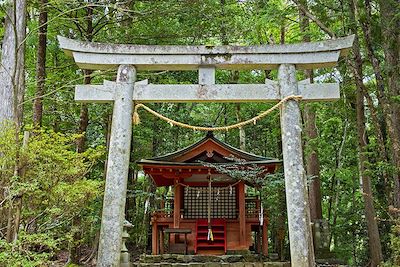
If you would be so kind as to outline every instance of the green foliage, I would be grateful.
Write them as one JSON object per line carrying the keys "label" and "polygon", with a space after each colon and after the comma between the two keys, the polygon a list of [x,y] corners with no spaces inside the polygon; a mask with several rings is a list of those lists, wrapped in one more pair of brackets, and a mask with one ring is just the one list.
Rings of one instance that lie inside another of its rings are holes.
{"label": "green foliage", "polygon": [[42,266],[46,266],[49,261],[58,249],[59,244],[63,239],[56,239],[48,233],[42,234],[29,234],[23,231],[21,231],[19,237],[15,242],[9,243],[3,240],[0,240],[0,266],[15,267],[23,266],[26,267]]}
{"label": "green foliage", "polygon": [[392,227],[390,235],[390,247],[392,251],[392,255],[390,260],[389,260],[383,264],[383,267],[396,267],[400,266],[400,220],[398,219],[397,219]]}
{"label": "green foliage", "polygon": [[[0,170],[1,184],[6,189],[4,201],[3,212],[14,204],[17,196],[22,198],[23,205],[22,214],[22,230],[14,243],[8,243],[2,240],[0,244],[0,264],[12,263],[16,266],[42,266],[53,257],[55,252],[81,243],[85,239],[86,241],[92,239],[99,225],[98,212],[100,208],[98,204],[99,200],[102,196],[103,184],[102,180],[89,180],[85,178],[102,155],[104,149],[100,147],[93,149],[89,149],[84,153],[77,153],[74,149],[77,135],[69,135],[42,130],[33,132],[26,148],[15,147],[14,136],[14,130],[9,126],[0,131],[0,142],[1,166]],[[20,164],[26,171],[19,176],[13,175],[15,153],[18,149],[20,156]],[[81,233],[82,240],[74,240],[73,236],[77,232]],[[81,222],[79,226],[73,224],[77,221]]]}
{"label": "green foliage", "polygon": [[400,266],[400,225],[399,220],[397,220],[397,224],[392,227],[391,240],[391,247],[393,251],[392,253],[393,263],[394,264]]}

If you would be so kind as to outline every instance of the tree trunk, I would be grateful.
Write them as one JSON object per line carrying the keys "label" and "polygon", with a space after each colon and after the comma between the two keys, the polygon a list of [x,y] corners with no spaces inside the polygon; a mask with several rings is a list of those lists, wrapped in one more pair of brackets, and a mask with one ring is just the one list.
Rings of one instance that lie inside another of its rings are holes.
{"label": "tree trunk", "polygon": [[[16,212],[14,224],[13,240],[16,240],[18,237],[20,225],[20,223],[22,216],[23,193],[17,196],[16,207]],[[22,149],[24,152],[28,148],[29,136],[30,135],[28,131],[25,131],[23,140]],[[24,177],[26,172],[26,168],[25,164],[22,166],[20,166],[19,171],[19,175],[22,180],[25,180],[23,179]]]}
{"label": "tree trunk", "polygon": [[[74,231],[73,238],[73,244],[70,249],[70,257],[69,261],[73,263],[79,263],[81,254],[81,241],[82,233],[79,226],[81,223],[81,218],[77,214],[72,221],[72,228],[79,229]],[[76,152],[80,153],[85,151],[86,135],[86,131],[88,126],[89,120],[88,104],[82,103],[80,111],[80,116],[78,133],[83,135],[77,140],[77,145]],[[85,36],[88,41],[92,41],[93,35],[93,11],[94,7],[92,5],[88,5],[86,9],[86,16],[85,18],[87,25]],[[90,84],[92,77],[91,78],[92,70],[83,70],[84,76],[84,84]]]}
{"label": "tree trunk", "polygon": [[[22,122],[23,114],[23,107],[22,103],[24,98],[25,88],[25,48],[26,26],[26,0],[13,1],[7,1],[7,6],[5,18],[4,35],[2,45],[2,50],[0,70],[0,124],[8,120],[13,121],[15,132],[15,144],[18,149],[20,145],[19,133]],[[13,240],[13,225],[14,216],[13,211],[14,200],[10,200],[9,204],[6,239],[9,242]],[[17,149],[15,154],[14,169],[14,175],[19,176],[19,150]]]}
{"label": "tree trunk", "polygon": [[33,118],[33,122],[36,127],[41,127],[42,123],[43,106],[42,99],[45,89],[46,69],[46,58],[47,36],[47,0],[40,0],[39,12],[39,25],[38,42],[37,63],[36,65],[37,73],[36,77],[37,81],[37,86],[34,103]]}
{"label": "tree trunk", "polygon": [[[386,125],[392,125],[391,113],[389,109],[387,95],[385,91],[385,82],[382,73],[380,60],[376,55],[373,46],[371,10],[370,0],[364,0],[364,6],[358,6],[354,4],[355,8],[359,8],[356,13],[359,14],[359,19],[363,32],[365,43],[365,45],[369,59],[373,68],[374,74],[376,81],[376,94],[379,102],[377,108],[375,108],[373,100],[367,91],[364,92],[371,115],[371,119],[374,125],[374,129],[376,134],[377,143],[379,151],[378,156],[379,161],[384,162],[389,162],[389,154],[386,148],[385,141]],[[389,172],[385,169],[382,170],[382,176],[384,183],[384,189],[385,195],[383,196],[384,200],[388,199],[393,204],[395,201],[391,195],[390,191]],[[394,136],[390,134],[391,138],[396,143],[399,137]],[[392,159],[393,165],[396,166],[395,155]],[[397,194],[399,194],[399,189],[397,189]]]}
{"label": "tree trunk", "polygon": [[[93,14],[94,6],[90,5],[88,5],[86,9],[86,20],[87,26],[84,38],[85,37],[87,41],[92,41],[93,37]],[[88,104],[85,103],[81,105],[80,116],[79,126],[78,133],[83,135],[86,131],[88,126],[89,119]],[[85,143],[86,139],[84,135],[77,140],[77,152],[83,152],[85,149]],[[91,82],[92,76],[91,78],[92,71],[90,70],[83,70],[84,74],[84,84],[90,84]]]}
{"label": "tree trunk", "polygon": [[358,87],[357,94],[356,106],[357,110],[357,126],[358,130],[359,152],[359,168],[362,184],[361,183],[365,208],[365,212],[367,224],[368,232],[370,253],[372,262],[370,263],[374,266],[377,266],[383,259],[381,246],[377,222],[375,219],[376,215],[375,209],[373,203],[373,197],[371,185],[371,181],[370,177],[366,173],[367,168],[366,165],[367,161],[366,152],[367,144],[366,140],[365,117],[364,111],[363,94]]}
{"label": "tree trunk", "polygon": [[388,92],[388,102],[386,106],[387,113],[386,121],[391,142],[393,155],[393,161],[395,162],[394,185],[394,205],[396,208],[400,208],[400,132],[400,122],[398,118],[400,117],[400,104],[393,99],[400,95],[400,44],[400,19],[398,15],[400,11],[400,5],[399,1],[393,0],[380,0],[379,2],[381,15],[381,26],[384,38],[383,46],[385,57],[385,67],[387,75]]}
{"label": "tree trunk", "polygon": [[6,120],[13,120],[15,123],[18,129],[22,123],[23,109],[22,105],[18,105],[23,102],[23,100],[25,89],[25,56],[26,18],[26,0],[14,0],[12,1],[7,1],[9,5],[6,11],[3,42],[2,43],[2,53],[0,71],[0,123]]}
{"label": "tree trunk", "polygon": [[[105,151],[109,152],[110,142],[111,131],[112,119],[112,114],[108,114],[107,112],[105,119],[105,126],[106,130],[105,133],[106,143],[106,147]],[[106,179],[107,167],[108,158],[108,154],[106,154],[106,156],[104,164],[104,172],[103,176],[104,180]]]}
{"label": "tree trunk", "polygon": [[[246,133],[244,127],[240,127],[239,130],[239,148],[244,151],[246,150]],[[239,75],[240,75],[239,71],[235,70],[237,71],[231,71],[230,76],[230,83],[235,84],[237,84],[239,80]],[[241,105],[240,103],[236,103],[235,108],[236,106],[236,116],[237,122],[240,122],[242,120],[241,111]]]}
{"label": "tree trunk", "polygon": [[[366,164],[368,160],[366,155],[367,149],[367,136],[365,124],[364,101],[363,93],[366,89],[363,83],[362,64],[362,60],[360,51],[358,35],[356,34],[353,47],[354,61],[353,73],[354,73],[357,90],[356,100],[357,122],[358,141],[359,149],[359,171],[361,179],[361,186],[365,207],[365,211],[367,226],[369,241],[369,247],[371,258],[371,262],[372,266],[377,266],[383,259],[379,233],[378,228],[377,221],[375,220],[376,214],[373,202],[373,197],[371,185],[371,180],[367,172],[367,168]],[[355,15],[355,9],[353,1],[349,0],[349,15],[351,23],[350,27],[353,33],[357,33]]]}
{"label": "tree trunk", "polygon": [[84,151],[85,149],[85,140],[86,142],[85,134],[86,130],[87,130],[89,118],[88,111],[88,106],[86,103],[82,103],[84,104],[81,104],[80,115],[79,126],[78,133],[83,135],[77,139],[77,152],[80,153]]}
{"label": "tree trunk", "polygon": [[[89,119],[88,104],[84,103],[81,105],[80,114],[79,127],[78,132],[79,134],[83,134],[77,141],[77,152],[80,153],[84,151],[85,150],[85,146],[86,140],[85,133],[87,129],[89,121]],[[87,75],[90,75],[91,71],[87,70],[84,70],[85,76],[85,80],[84,84],[90,84],[91,77]]]}
{"label": "tree trunk", "polygon": [[[305,156],[306,170],[307,176],[312,179],[309,185],[310,214],[312,223],[313,221],[322,219],[322,213],[320,181],[320,166],[315,140],[318,136],[317,132],[315,115],[315,111],[312,107],[312,104],[307,104],[304,109],[305,131],[305,137],[306,141],[305,146],[308,152]],[[301,9],[299,8],[300,29],[303,35],[303,42],[311,42],[309,33],[308,35],[309,25],[309,20]],[[313,83],[313,73],[311,69],[304,72],[306,77]],[[307,2],[303,0],[298,0],[302,5],[307,8]]]}
{"label": "tree trunk", "polygon": [[313,221],[322,219],[321,190],[321,184],[319,170],[320,172],[320,167],[318,155],[315,140],[318,136],[317,137],[317,132],[315,118],[315,111],[310,105],[306,105],[304,109],[305,126],[306,146],[306,150],[310,151],[306,155],[306,168],[307,176],[311,177],[311,181],[309,185],[310,210],[311,216],[311,220]]}

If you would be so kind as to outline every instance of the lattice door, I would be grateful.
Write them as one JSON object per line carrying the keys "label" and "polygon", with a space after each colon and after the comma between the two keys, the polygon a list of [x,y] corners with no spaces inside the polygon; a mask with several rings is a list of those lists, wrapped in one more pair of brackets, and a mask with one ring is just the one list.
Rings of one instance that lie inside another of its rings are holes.
{"label": "lattice door", "polygon": [[[211,218],[237,219],[236,187],[229,188],[223,187],[224,188],[213,187],[211,197]],[[208,187],[191,187],[189,188],[185,188],[184,195],[184,213],[184,218],[191,219],[199,219],[208,217],[208,197],[209,191]]]}

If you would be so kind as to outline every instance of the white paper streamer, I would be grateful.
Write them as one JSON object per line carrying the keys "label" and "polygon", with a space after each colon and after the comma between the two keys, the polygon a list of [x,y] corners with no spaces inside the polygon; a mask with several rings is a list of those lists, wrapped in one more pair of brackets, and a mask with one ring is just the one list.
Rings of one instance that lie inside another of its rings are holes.
{"label": "white paper streamer", "polygon": [[263,210],[263,206],[261,202],[260,209],[259,218],[260,226],[263,226],[264,220]]}
{"label": "white paper streamer", "polygon": [[144,209],[145,208],[144,212],[146,215],[148,211],[150,206],[150,202],[149,199],[146,199],[145,205]]}

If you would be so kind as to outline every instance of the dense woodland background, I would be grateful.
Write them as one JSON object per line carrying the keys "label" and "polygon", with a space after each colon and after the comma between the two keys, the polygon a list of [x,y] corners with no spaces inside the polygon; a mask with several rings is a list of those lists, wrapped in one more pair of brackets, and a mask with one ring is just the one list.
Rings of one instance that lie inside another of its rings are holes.
{"label": "dense woodland background", "polygon": [[[331,103],[313,103],[302,105],[304,128],[304,153],[309,181],[313,220],[322,218],[328,222],[330,229],[327,246],[334,256],[353,266],[374,266],[383,261],[386,266],[400,266],[400,181],[400,0],[227,0],[128,0],[124,1],[90,0],[81,1],[41,0],[8,0],[0,3],[2,51],[0,71],[0,227],[0,266],[43,266],[55,261],[87,265],[95,260],[100,224],[106,155],[112,108],[109,104],[79,104],[74,102],[74,84],[102,83],[103,79],[115,79],[115,72],[80,70],[58,47],[56,35],[82,40],[117,43],[148,44],[262,45],[316,41],[357,34],[351,55],[339,62],[338,67],[310,72],[298,72],[298,79],[310,78],[314,82],[341,82],[341,99]],[[149,213],[157,206],[158,199],[170,193],[167,189],[156,190],[147,178],[141,175],[134,161],[177,150],[203,137],[205,133],[170,126],[145,112],[140,112],[142,124],[134,127],[126,216],[134,225],[130,232],[129,248],[138,253],[145,252],[148,246]],[[175,104],[163,103],[150,106],[168,117],[195,125],[226,125],[250,118],[269,107],[267,103],[235,104]],[[216,133],[218,138],[252,153],[281,158],[279,115],[277,111],[256,124],[239,130]],[[283,260],[289,256],[283,176],[267,177],[262,195],[270,217],[270,252],[278,253]],[[217,71],[217,83],[263,83],[265,78],[276,79],[276,71]],[[197,72],[140,72],[137,79],[148,79],[152,83],[197,83]]]}

